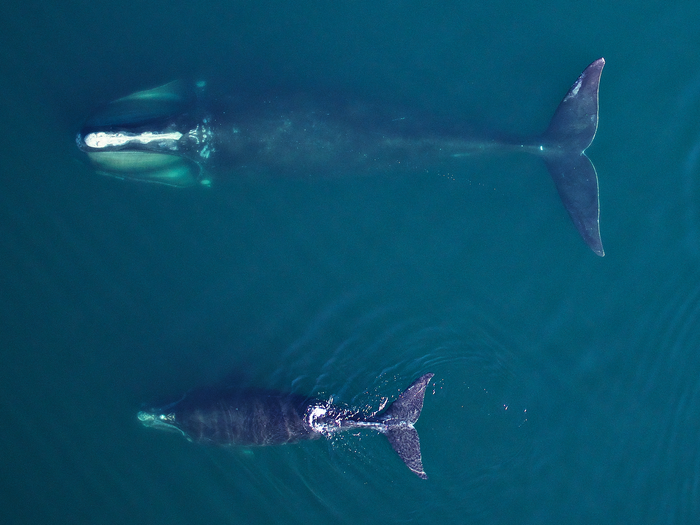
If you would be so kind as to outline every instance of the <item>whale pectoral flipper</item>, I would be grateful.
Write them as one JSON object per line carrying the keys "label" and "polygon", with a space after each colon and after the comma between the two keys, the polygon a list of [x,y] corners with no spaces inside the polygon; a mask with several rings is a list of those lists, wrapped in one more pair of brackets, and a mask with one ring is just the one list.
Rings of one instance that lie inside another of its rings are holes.
{"label": "whale pectoral flipper", "polygon": [[599,203],[597,174],[593,165],[584,153],[594,139],[598,125],[599,97],[599,81],[605,61],[602,57],[589,65],[572,86],[558,107],[546,131],[542,136],[543,157],[565,207],[580,234],[591,249],[599,256],[605,256],[599,229]]}
{"label": "whale pectoral flipper", "polygon": [[392,447],[410,470],[423,479],[427,479],[427,475],[423,469],[419,436],[414,426],[420,415],[423,406],[425,390],[428,383],[435,374],[429,373],[422,376],[412,383],[387,410],[382,418],[387,426],[385,434]]}

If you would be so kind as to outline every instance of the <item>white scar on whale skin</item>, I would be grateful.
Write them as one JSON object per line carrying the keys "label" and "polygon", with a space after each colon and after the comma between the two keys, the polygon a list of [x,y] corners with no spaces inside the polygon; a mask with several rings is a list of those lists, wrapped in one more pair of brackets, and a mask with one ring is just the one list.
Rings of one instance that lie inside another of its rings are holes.
{"label": "white scar on whale skin", "polygon": [[578,93],[582,83],[582,78],[579,78],[575,83],[570,90],[570,91],[566,96],[564,100],[567,101],[572,98],[576,96]]}

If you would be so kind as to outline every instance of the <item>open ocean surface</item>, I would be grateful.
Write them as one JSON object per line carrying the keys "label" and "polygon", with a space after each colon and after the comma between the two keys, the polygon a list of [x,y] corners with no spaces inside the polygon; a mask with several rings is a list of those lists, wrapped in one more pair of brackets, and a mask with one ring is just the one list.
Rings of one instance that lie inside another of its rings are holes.
{"label": "open ocean surface", "polygon": [[[700,523],[700,2],[629,1],[600,4],[585,2],[247,1],[47,2],[7,0],[0,8],[0,519],[3,524],[402,524]],[[232,178],[207,188],[181,190],[98,177],[75,146],[75,134],[92,110],[117,97],[183,77],[224,83],[334,89],[462,118],[478,129],[525,134],[541,133],[568,88],[591,61],[606,58],[600,89],[600,128],[588,153],[599,173],[604,259],[594,255],[578,236],[540,159],[514,155],[467,159],[459,172],[328,179]],[[274,448],[218,449],[192,445],[180,436],[144,429],[135,416],[145,403],[180,395],[191,388],[222,382],[311,394],[373,409],[426,372],[435,372],[418,424],[428,481],[412,476],[381,435],[365,432]]]}

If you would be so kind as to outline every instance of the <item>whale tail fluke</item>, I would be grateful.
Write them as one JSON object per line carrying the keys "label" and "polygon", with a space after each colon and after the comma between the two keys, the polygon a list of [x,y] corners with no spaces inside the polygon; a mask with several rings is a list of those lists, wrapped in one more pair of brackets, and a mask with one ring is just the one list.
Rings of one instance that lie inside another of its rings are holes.
{"label": "whale tail fluke", "polygon": [[541,138],[545,147],[543,156],[550,174],[554,181],[560,196],[574,224],[588,246],[599,256],[604,256],[599,226],[599,195],[597,174],[595,168],[584,152],[594,140],[598,124],[599,92],[599,81],[605,61],[601,57],[587,67],[572,86],[558,107],[546,131]]}
{"label": "whale tail fluke", "polygon": [[586,243],[595,253],[601,257],[605,255],[600,234],[599,217],[599,202],[597,174],[594,166],[590,160],[584,153],[574,155],[545,159],[546,166],[555,184],[561,199],[579,233]]}
{"label": "whale tail fluke", "polygon": [[386,424],[385,434],[392,447],[412,472],[423,479],[428,479],[422,464],[419,436],[414,426],[422,411],[426,387],[434,374],[429,373],[422,376],[412,383],[386,411],[380,419]]}

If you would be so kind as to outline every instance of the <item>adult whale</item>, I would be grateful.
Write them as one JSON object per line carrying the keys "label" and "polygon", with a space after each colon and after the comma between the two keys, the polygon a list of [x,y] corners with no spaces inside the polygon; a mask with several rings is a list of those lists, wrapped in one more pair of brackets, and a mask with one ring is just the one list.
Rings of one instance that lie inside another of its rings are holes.
{"label": "adult whale", "polygon": [[338,432],[365,428],[384,434],[393,448],[412,472],[423,479],[428,479],[422,464],[419,437],[414,426],[422,411],[426,387],[434,374],[428,372],[417,379],[383,412],[367,414],[359,410],[336,405],[331,402],[292,394],[266,391],[223,389],[200,390],[187,394],[180,400],[164,407],[139,412],[137,417],[145,426],[180,433],[190,441],[203,444],[225,446],[262,446],[279,445],[330,436]]}
{"label": "adult whale", "polygon": [[604,255],[599,226],[599,196],[596,169],[585,154],[597,131],[599,81],[605,61],[601,57],[587,67],[568,91],[543,134],[523,140],[475,139],[468,137],[459,122],[432,119],[377,105],[317,95],[268,93],[240,94],[218,97],[209,97],[205,82],[191,83],[177,81],[152,89],[138,92],[110,103],[89,118],[77,136],[78,147],[87,154],[97,171],[102,174],[181,187],[210,184],[212,174],[249,172],[260,173],[312,175],[384,173],[390,171],[424,172],[444,162],[480,153],[520,151],[536,155],[543,159],[574,225],[590,248],[599,256]]}

